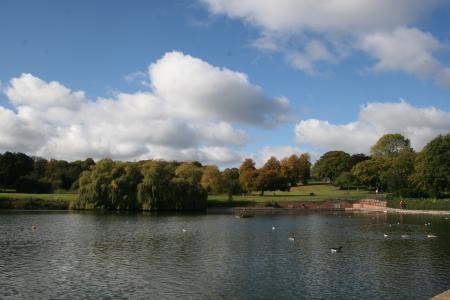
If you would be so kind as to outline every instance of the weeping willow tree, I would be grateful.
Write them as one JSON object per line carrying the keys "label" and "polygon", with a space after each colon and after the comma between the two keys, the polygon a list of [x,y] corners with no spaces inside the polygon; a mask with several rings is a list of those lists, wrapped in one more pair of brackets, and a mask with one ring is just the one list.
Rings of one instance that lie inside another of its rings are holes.
{"label": "weeping willow tree", "polygon": [[160,161],[150,161],[145,163],[142,167],[143,180],[138,186],[138,201],[139,205],[142,210],[199,210],[206,209],[207,193],[205,189],[200,185],[200,180],[202,173],[201,168],[191,163],[184,163],[177,166],[168,162]]}
{"label": "weeping willow tree", "polygon": [[98,162],[96,166],[90,170],[82,173],[79,180],[79,191],[77,199],[70,204],[72,209],[130,210],[198,210],[206,208],[207,193],[201,186],[199,182],[201,177],[201,168],[192,163],[185,163],[181,164],[162,161],[150,161],[135,163],[114,162],[110,159],[105,159]]}

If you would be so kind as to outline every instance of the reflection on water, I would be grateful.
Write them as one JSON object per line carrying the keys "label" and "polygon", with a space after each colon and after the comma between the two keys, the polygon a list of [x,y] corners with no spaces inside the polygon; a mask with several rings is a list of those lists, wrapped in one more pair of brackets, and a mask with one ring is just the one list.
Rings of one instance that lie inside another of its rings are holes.
{"label": "reflection on water", "polygon": [[[389,214],[356,215],[341,213],[315,213],[295,215],[258,216],[250,219],[237,219],[230,215],[173,215],[105,214],[64,212],[0,212],[0,299],[35,298],[72,299],[76,298],[189,299],[299,299],[323,298],[344,299],[424,299],[450,288],[450,221],[444,217],[401,216]],[[329,248],[343,246],[342,253],[332,254]],[[288,240],[290,232],[297,236],[294,242]],[[426,234],[435,234],[437,238],[428,238]],[[31,229],[32,224],[38,225],[36,231]]]}

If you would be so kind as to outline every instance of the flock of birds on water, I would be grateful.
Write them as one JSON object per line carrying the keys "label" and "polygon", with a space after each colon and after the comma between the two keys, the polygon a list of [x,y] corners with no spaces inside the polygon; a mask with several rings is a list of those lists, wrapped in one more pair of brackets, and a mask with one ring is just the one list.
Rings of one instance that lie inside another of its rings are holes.
{"label": "flock of birds on water", "polygon": [[[333,253],[338,253],[342,252],[343,247],[341,246],[337,247],[334,247],[330,248],[330,252]],[[289,241],[294,242],[295,240],[295,234],[291,233],[290,235],[289,233],[288,239]],[[37,225],[33,223],[31,227],[32,231],[36,231],[37,229]],[[403,234],[402,233],[401,238],[406,239],[407,239],[411,236],[407,234]],[[436,238],[437,236],[433,234],[427,234],[427,238]],[[424,224],[426,228],[427,227],[432,225],[430,224],[432,223],[428,222]],[[187,229],[183,228],[182,227],[182,231],[183,233],[187,232]],[[384,237],[387,238],[390,236],[388,234],[384,234]],[[272,226],[272,230],[275,231],[275,226]],[[400,225],[399,221],[396,225]],[[393,225],[389,224],[389,228],[390,227]]]}

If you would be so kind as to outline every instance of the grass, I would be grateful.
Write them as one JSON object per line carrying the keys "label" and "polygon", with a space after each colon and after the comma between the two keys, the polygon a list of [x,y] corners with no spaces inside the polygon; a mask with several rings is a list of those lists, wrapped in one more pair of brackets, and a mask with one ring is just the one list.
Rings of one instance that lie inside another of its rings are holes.
{"label": "grass", "polygon": [[73,193],[49,194],[38,194],[16,193],[0,193],[0,208],[7,209],[68,209],[70,201],[75,199],[77,195]]}
{"label": "grass", "polygon": [[[427,198],[421,199],[417,199],[403,198],[404,203],[406,203],[406,208],[404,209],[413,210],[450,210],[450,199],[431,199]],[[397,198],[388,200],[388,207],[396,208],[400,208],[399,203],[401,199]]]}
{"label": "grass", "polygon": [[260,196],[258,192],[255,192],[249,195],[237,195],[233,196],[233,201],[230,203],[227,195],[209,195],[208,200],[208,206],[252,206],[259,203],[270,202],[299,201],[316,201],[334,199],[356,200],[375,197],[376,195],[364,189],[356,190],[340,190],[339,188],[329,184],[315,183],[316,184],[305,185],[294,187],[288,192],[279,191],[271,192],[265,192],[264,196]]}
{"label": "grass", "polygon": [[42,200],[61,201],[70,201],[76,198],[77,194],[75,193],[65,193],[43,194],[38,194],[18,193],[0,193],[0,199],[16,199],[21,200],[38,199]]}

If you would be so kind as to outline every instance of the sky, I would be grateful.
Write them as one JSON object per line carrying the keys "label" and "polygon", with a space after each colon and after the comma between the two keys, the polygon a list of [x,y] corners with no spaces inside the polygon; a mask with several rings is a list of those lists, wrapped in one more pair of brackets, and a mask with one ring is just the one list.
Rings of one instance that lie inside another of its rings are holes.
{"label": "sky", "polygon": [[415,150],[420,151],[424,145],[436,136],[450,132],[450,2],[443,0],[248,0],[56,1],[37,1],[3,0],[0,6],[0,151],[18,151],[47,158],[74,160],[88,157],[127,160],[154,159],[196,160],[221,166],[237,166],[244,158],[251,157],[260,165],[272,155],[281,158],[308,151],[314,160],[328,150],[343,150],[349,153],[367,153],[378,138],[387,133],[400,133],[409,138]]}

